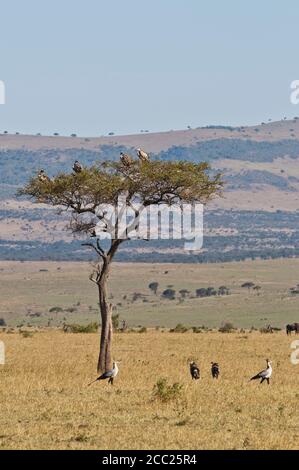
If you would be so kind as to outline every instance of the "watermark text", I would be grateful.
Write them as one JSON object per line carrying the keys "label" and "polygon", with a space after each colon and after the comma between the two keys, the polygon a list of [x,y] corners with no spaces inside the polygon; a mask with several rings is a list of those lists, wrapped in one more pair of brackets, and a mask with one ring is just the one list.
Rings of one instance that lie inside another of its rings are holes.
{"label": "watermark text", "polygon": [[299,340],[296,340],[291,343],[291,349],[295,350],[291,353],[291,363],[294,365],[298,365],[299,363]]}
{"label": "watermark text", "polygon": [[0,105],[4,105],[5,103],[6,94],[5,91],[5,85],[4,81],[0,80]]}
{"label": "watermark text", "polygon": [[3,341],[0,341],[0,365],[4,365],[5,363],[5,346]]}

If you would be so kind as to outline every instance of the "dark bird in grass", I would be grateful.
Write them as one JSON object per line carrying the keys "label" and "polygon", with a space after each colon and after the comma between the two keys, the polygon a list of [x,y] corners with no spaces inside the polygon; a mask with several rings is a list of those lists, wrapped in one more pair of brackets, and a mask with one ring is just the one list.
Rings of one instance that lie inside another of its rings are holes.
{"label": "dark bird in grass", "polygon": [[108,378],[108,383],[112,385],[113,385],[114,378],[116,377],[119,371],[118,366],[116,361],[114,361],[113,364],[113,368],[110,370],[102,374],[102,375],[92,382],[87,385],[89,386],[98,381],[103,380],[107,380]]}
{"label": "dark bird in grass", "polygon": [[133,159],[130,155],[126,154],[123,152],[121,152],[120,155],[120,159],[123,165],[128,168],[129,167],[133,164]]}
{"label": "dark bird in grass", "polygon": [[271,367],[272,362],[268,359],[266,360],[267,364],[267,368],[251,378],[250,380],[257,380],[261,379],[260,383],[263,383],[266,379],[269,386],[270,382],[270,379],[272,375],[272,365]]}
{"label": "dark bird in grass", "polygon": [[213,379],[218,379],[220,373],[219,364],[214,362],[213,362],[211,364],[211,372]]}
{"label": "dark bird in grass", "polygon": [[75,161],[73,167],[73,171],[77,174],[82,172],[83,168],[79,161]]}
{"label": "dark bird in grass", "polygon": [[294,323],[292,324],[288,324],[286,327],[286,331],[287,335],[291,335],[294,330],[295,334],[299,334],[299,323]]}
{"label": "dark bird in grass", "polygon": [[192,380],[196,380],[200,379],[200,372],[199,368],[195,362],[194,361],[190,363],[190,372],[192,379]]}
{"label": "dark bird in grass", "polygon": [[140,161],[145,162],[149,162],[150,160],[149,156],[146,152],[139,148],[137,150],[138,159],[139,157]]}
{"label": "dark bird in grass", "polygon": [[39,181],[44,182],[50,182],[50,179],[46,174],[44,169],[40,169],[42,170],[39,170],[38,177]]}

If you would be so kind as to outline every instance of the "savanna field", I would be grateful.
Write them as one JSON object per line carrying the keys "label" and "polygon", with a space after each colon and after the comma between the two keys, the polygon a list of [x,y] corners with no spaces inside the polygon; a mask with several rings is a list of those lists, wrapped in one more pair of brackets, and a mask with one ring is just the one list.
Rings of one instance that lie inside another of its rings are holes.
{"label": "savanna field", "polygon": [[[91,268],[87,263],[21,263],[1,262],[0,317],[7,323],[0,336],[6,347],[6,365],[0,365],[0,449],[299,449],[299,367],[291,363],[291,344],[296,338],[287,337],[284,330],[267,335],[257,330],[269,324],[280,329],[288,322],[298,321],[298,296],[289,292],[299,283],[299,259],[279,261],[264,261],[210,265],[164,265],[114,264],[111,275],[111,301],[117,307],[115,313],[128,324],[127,332],[115,332],[113,349],[120,371],[113,387],[104,382],[86,385],[97,377],[96,368],[99,345],[99,333],[63,333],[62,323],[85,324],[99,320],[96,291],[88,279]],[[196,288],[224,285],[230,289],[230,295],[198,298],[193,294]],[[273,360],[273,376],[270,386],[249,379],[266,366],[265,358]],[[189,327],[205,325],[209,328],[195,334],[191,329],[182,334],[168,331],[179,323]],[[189,365],[190,360],[196,360],[200,367],[202,378],[197,382],[190,380]],[[220,364],[220,379],[213,381],[210,374],[211,360]],[[160,294],[170,286],[177,293],[174,300],[163,299]],[[226,322],[230,322],[237,328],[230,333],[220,333],[217,328]],[[248,280],[261,287],[257,292],[240,286]],[[147,287],[153,280],[159,283],[157,295]],[[191,294],[183,302],[178,292],[186,288]],[[157,381],[166,379],[166,385],[157,391]]]}
{"label": "savanna field", "polygon": [[[97,383],[90,387],[86,385],[94,378],[98,347],[98,334],[70,334],[59,331],[37,332],[30,337],[25,337],[19,333],[0,335],[6,346],[7,362],[0,370],[1,413],[0,418],[0,448],[5,449],[251,449],[299,449],[299,420],[298,409],[299,387],[299,369],[290,362],[290,340],[283,332],[264,335],[258,332],[225,334],[217,332],[199,333],[173,333],[150,330],[146,333],[117,333],[114,339],[116,359],[121,360],[120,371],[113,387],[105,383]],[[269,385],[249,382],[249,378],[263,368],[267,357],[273,360],[273,382]],[[153,393],[154,386],[160,378],[165,378],[170,386],[177,382],[182,385],[181,392],[170,397]],[[199,382],[191,382],[187,361],[194,358],[200,363],[202,378]],[[222,376],[214,382],[210,375],[210,361],[219,361]]]}

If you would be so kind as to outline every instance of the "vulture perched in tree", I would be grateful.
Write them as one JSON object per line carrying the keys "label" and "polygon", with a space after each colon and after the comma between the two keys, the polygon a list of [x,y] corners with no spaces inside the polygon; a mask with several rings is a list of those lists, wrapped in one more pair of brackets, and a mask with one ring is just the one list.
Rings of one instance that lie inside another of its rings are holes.
{"label": "vulture perched in tree", "polygon": [[195,362],[194,361],[190,363],[190,372],[192,379],[192,380],[196,380],[200,379],[200,372],[199,368]]}
{"label": "vulture perched in tree", "polygon": [[44,182],[50,182],[50,179],[46,174],[44,169],[41,169],[38,174],[38,177],[39,181]]}
{"label": "vulture perched in tree", "polygon": [[122,163],[125,167],[129,167],[133,164],[133,160],[131,156],[122,152],[120,154],[120,159]]}
{"label": "vulture perched in tree", "polygon": [[261,379],[260,383],[263,383],[266,379],[269,386],[271,375],[272,377],[272,365],[271,367],[272,362],[268,359],[266,360],[267,364],[267,368],[251,378],[250,380],[256,380]]}
{"label": "vulture perched in tree", "polygon": [[138,159],[139,157],[140,161],[144,162],[148,162],[150,160],[149,156],[146,152],[139,148],[137,150]]}
{"label": "vulture perched in tree", "polygon": [[83,168],[79,161],[75,161],[73,167],[73,171],[78,174],[79,173],[81,173],[83,169]]}

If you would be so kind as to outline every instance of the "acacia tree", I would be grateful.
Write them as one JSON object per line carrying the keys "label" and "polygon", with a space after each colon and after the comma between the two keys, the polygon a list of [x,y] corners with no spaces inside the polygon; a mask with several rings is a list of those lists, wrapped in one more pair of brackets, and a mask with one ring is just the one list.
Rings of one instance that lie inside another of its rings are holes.
{"label": "acacia tree", "polygon": [[[154,205],[165,204],[169,206],[185,203],[206,203],[214,196],[221,192],[222,184],[220,174],[211,176],[208,163],[192,163],[184,161],[171,162],[167,161],[159,161],[141,162],[137,161],[126,167],[120,162],[106,162],[84,169],[79,173],[61,173],[51,180],[46,178],[40,179],[36,174],[19,193],[31,197],[35,202],[47,204],[58,208],[59,212],[66,211],[71,214],[69,227],[72,233],[86,235],[92,231],[94,238],[90,238],[82,245],[92,248],[97,256],[97,262],[90,279],[98,288],[99,301],[101,316],[101,329],[100,350],[98,364],[98,372],[104,372],[110,369],[112,360],[111,352],[112,336],[112,307],[109,303],[107,285],[111,264],[118,249],[125,240],[130,239],[130,233],[136,231],[141,215],[142,210]],[[119,233],[122,214],[118,213],[112,220],[105,209],[107,205],[116,207],[120,196],[125,196],[125,206],[133,211],[133,218],[126,226],[125,235]],[[107,247],[107,241],[103,242],[103,236],[111,236]]]}

